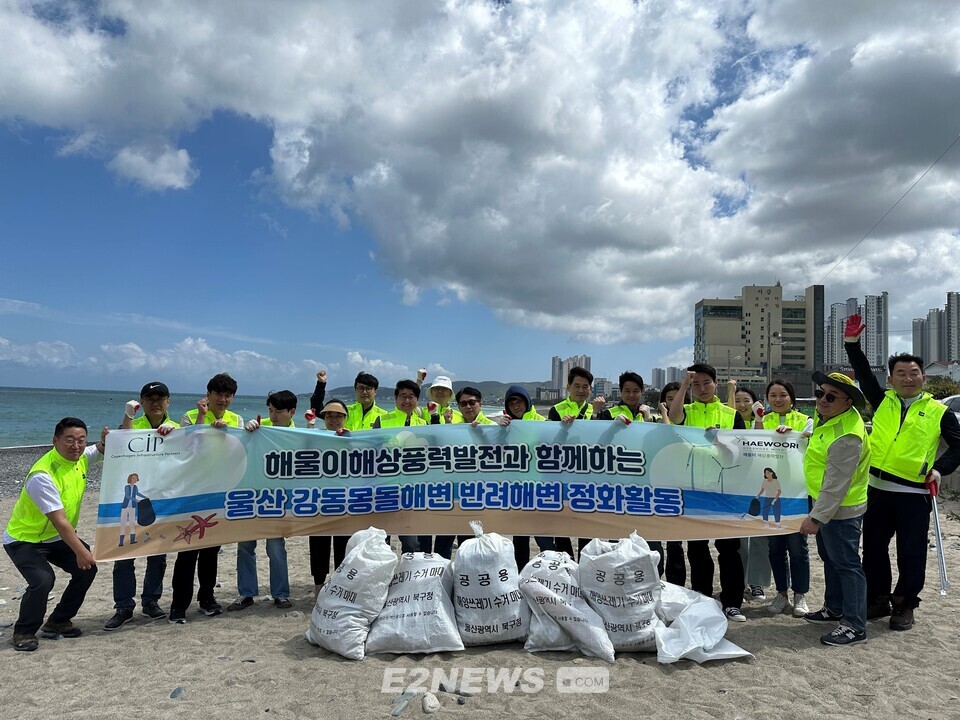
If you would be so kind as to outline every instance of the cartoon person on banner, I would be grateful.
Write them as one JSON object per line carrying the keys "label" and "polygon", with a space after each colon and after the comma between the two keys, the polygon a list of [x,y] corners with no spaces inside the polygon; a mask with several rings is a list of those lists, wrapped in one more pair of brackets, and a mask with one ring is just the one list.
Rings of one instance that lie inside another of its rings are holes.
{"label": "cartoon person on banner", "polygon": [[764,523],[764,527],[770,527],[769,522],[769,516],[772,508],[774,515],[775,523],[774,527],[778,528],[782,527],[781,522],[781,505],[780,498],[782,491],[776,472],[770,466],[763,469],[764,476],[761,487],[756,497],[758,498],[763,496],[763,503],[762,514]]}
{"label": "cartoon person on banner", "polygon": [[127,483],[124,487],[124,495],[122,505],[120,521],[120,530],[119,547],[124,546],[124,537],[127,533],[126,527],[130,529],[130,544],[136,544],[137,512],[137,500],[147,498],[138,490],[139,475],[131,472],[127,479]]}

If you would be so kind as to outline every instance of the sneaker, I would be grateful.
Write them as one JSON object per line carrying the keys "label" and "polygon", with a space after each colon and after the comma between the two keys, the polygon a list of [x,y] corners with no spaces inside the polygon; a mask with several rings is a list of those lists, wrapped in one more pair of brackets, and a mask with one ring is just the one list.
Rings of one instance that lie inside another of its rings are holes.
{"label": "sneaker", "polygon": [[826,645],[837,646],[848,645],[866,641],[866,635],[865,631],[856,631],[847,626],[840,624],[837,628],[821,637],[821,643]]}
{"label": "sneaker", "polygon": [[181,610],[174,610],[172,607],[167,621],[171,624],[186,624],[187,620],[185,615],[185,611]]}
{"label": "sneaker", "polygon": [[141,610],[143,615],[153,620],[166,617],[167,613],[161,609],[157,603],[154,602],[142,603],[142,608]]}
{"label": "sneaker", "polygon": [[15,634],[12,640],[12,643],[16,651],[22,651],[31,652],[37,650],[39,646],[39,643],[36,635],[22,633],[20,634]]}
{"label": "sneaker", "polygon": [[118,609],[113,616],[106,621],[104,625],[104,631],[110,631],[117,630],[125,624],[133,620],[133,611],[126,609]]}
{"label": "sneaker", "polygon": [[207,616],[215,616],[220,615],[223,611],[222,606],[214,599],[210,599],[210,600],[199,604],[198,612]]}
{"label": "sneaker", "polygon": [[867,620],[874,620],[889,616],[891,615],[891,604],[889,600],[885,598],[881,598],[869,603],[867,607]]}
{"label": "sneaker", "polygon": [[805,599],[805,593],[794,593],[793,612],[794,617],[801,618],[806,616],[810,611]]}
{"label": "sneaker", "polygon": [[758,585],[749,585],[748,589],[750,597],[749,599],[756,601],[761,601],[766,599],[763,587]]}
{"label": "sneaker", "polygon": [[819,622],[836,622],[842,618],[842,614],[833,613],[833,612],[824,607],[817,611],[807,613],[802,617],[808,622],[814,623]]}
{"label": "sneaker", "polygon": [[39,629],[42,636],[56,637],[61,636],[65,638],[75,638],[81,635],[83,632],[70,621],[60,623],[48,621]]}
{"label": "sneaker", "polygon": [[247,596],[240,596],[239,598],[231,603],[227,607],[227,611],[239,611],[251,606],[254,604],[254,598]]}
{"label": "sneaker", "polygon": [[911,629],[914,624],[914,611],[912,608],[908,609],[902,605],[895,604],[893,608],[889,623],[890,629],[894,631],[906,631]]}
{"label": "sneaker", "polygon": [[786,610],[789,604],[787,596],[779,593],[775,597],[773,601],[766,606],[767,611],[773,614],[781,614]]}
{"label": "sneaker", "polygon": [[741,611],[740,608],[734,607],[729,607],[724,610],[724,613],[728,620],[732,622],[746,622],[747,618]]}
{"label": "sneaker", "polygon": [[292,607],[292,602],[287,598],[275,598],[274,603],[277,608],[284,609],[288,609]]}

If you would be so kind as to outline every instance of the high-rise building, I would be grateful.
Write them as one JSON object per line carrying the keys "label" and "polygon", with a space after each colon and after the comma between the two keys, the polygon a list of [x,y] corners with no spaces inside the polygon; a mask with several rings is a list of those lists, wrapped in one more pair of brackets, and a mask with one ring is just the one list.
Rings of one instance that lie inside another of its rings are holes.
{"label": "high-rise building", "polygon": [[721,382],[730,376],[758,382],[772,374],[773,370],[796,371],[822,366],[827,343],[823,331],[823,285],[809,286],[803,295],[787,300],[783,299],[782,286],[778,283],[772,286],[743,286],[741,296],[730,299],[702,299],[695,305],[694,361],[708,363],[716,368]]}
{"label": "high-rise building", "polygon": [[926,318],[913,318],[913,354],[921,356],[926,363],[942,362],[949,363],[960,359],[960,292],[947,292],[944,309],[934,308],[929,310]]}
{"label": "high-rise building", "polygon": [[960,292],[946,292],[945,317],[945,350],[946,356],[944,359],[949,361],[960,360]]}
{"label": "high-rise building", "polygon": [[602,377],[595,377],[594,382],[593,391],[595,396],[603,396],[609,399],[611,397],[613,389],[613,383],[608,378]]}
{"label": "high-rise building", "polygon": [[927,323],[926,318],[914,318],[912,322],[912,354],[922,357],[926,363],[927,359],[926,351],[927,349]]}
{"label": "high-rise building", "polygon": [[871,365],[876,366],[884,366],[887,362],[889,355],[888,335],[889,331],[889,313],[888,294],[885,290],[880,296],[866,294],[863,309],[863,319],[867,327],[862,340],[862,346],[865,354]]}
{"label": "high-rise building", "polygon": [[676,382],[681,382],[685,373],[685,368],[674,366],[667,367],[666,377],[667,383]]}
{"label": "high-rise building", "polygon": [[666,372],[664,368],[658,368],[660,367],[652,369],[649,383],[652,387],[661,388],[667,383],[666,376]]}
{"label": "high-rise building", "polygon": [[575,355],[562,360],[557,356],[553,356],[551,363],[551,381],[552,385],[555,389],[564,390],[566,387],[568,374],[571,369],[578,366],[590,371],[591,369],[591,357],[587,355]]}

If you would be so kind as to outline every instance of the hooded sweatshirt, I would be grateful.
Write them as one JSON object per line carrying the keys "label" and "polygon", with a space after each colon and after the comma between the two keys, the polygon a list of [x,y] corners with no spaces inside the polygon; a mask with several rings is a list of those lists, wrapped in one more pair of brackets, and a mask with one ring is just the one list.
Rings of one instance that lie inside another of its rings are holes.
{"label": "hooded sweatshirt", "polygon": [[[521,386],[517,385],[511,385],[508,389],[505,397],[504,414],[516,419],[529,420],[545,420],[544,416],[540,415],[533,407],[531,399],[528,392]],[[510,399],[517,396],[521,397],[525,400],[526,410],[522,417],[518,418],[512,416],[507,408]]]}

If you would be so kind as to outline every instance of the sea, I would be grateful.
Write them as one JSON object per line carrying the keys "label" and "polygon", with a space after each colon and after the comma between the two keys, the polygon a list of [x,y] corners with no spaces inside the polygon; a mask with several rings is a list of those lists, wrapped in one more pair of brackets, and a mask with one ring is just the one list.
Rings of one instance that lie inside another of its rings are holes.
{"label": "sea", "polygon": [[[121,391],[0,387],[0,448],[50,444],[55,426],[64,416],[78,417],[88,425],[90,439],[94,437],[104,425],[115,429],[122,422],[126,401],[139,399],[139,390]],[[267,415],[264,395],[237,395],[230,409],[247,420]],[[201,394],[172,394],[169,415],[175,420],[179,420],[183,413],[194,408]],[[303,413],[309,406],[310,394],[298,395],[298,412],[294,420],[298,426],[304,427]],[[393,409],[393,398],[377,397],[377,404],[386,409]],[[486,415],[498,414],[503,408],[483,407]],[[350,404],[355,399],[340,397]]]}

